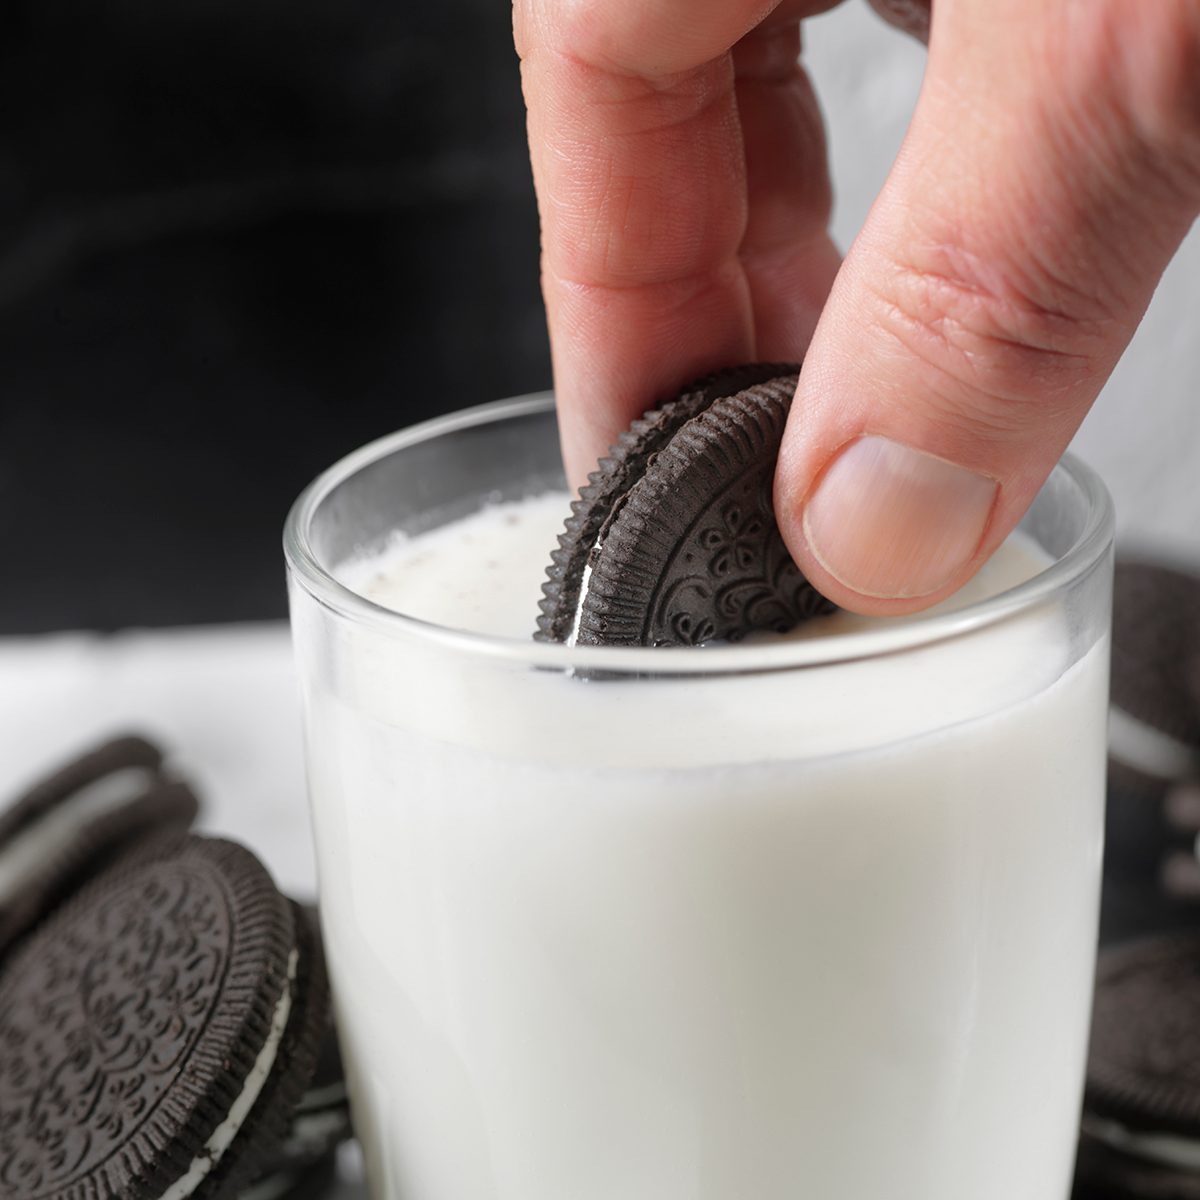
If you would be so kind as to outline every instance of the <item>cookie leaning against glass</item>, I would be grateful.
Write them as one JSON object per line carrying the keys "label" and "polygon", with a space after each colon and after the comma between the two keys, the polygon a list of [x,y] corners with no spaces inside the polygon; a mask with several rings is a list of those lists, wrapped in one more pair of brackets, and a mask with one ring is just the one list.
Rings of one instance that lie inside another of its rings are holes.
{"label": "cookie leaning against glass", "polygon": [[311,1079],[319,1045],[328,1024],[329,1000],[321,949],[301,909],[278,892],[267,872],[250,852],[230,842],[185,835],[152,840],[99,876],[39,928],[4,964],[0,986],[0,1200],[218,1200],[256,1177],[284,1138],[287,1122]]}

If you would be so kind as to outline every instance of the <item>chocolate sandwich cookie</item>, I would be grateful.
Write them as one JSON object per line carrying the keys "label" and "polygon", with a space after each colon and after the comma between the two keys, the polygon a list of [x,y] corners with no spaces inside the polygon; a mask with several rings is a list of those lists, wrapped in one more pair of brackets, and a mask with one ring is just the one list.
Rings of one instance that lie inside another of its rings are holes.
{"label": "chocolate sandwich cookie", "polygon": [[337,1155],[331,1152],[317,1162],[300,1167],[280,1169],[263,1175],[237,1194],[237,1200],[321,1200],[330,1193],[336,1178],[337,1170]]}
{"label": "chocolate sandwich cookie", "polygon": [[[264,1174],[285,1175],[322,1161],[353,1135],[348,1095],[343,1066],[331,1007],[322,1033],[315,1066],[304,1092],[290,1114],[283,1139],[263,1165]],[[316,907],[302,904],[301,909],[308,924],[311,936],[318,941],[321,935]]]}
{"label": "chocolate sandwich cookie", "polygon": [[1124,560],[1117,563],[1114,579],[1112,659],[1104,908],[1105,933],[1151,932],[1191,923],[1200,891],[1200,871],[1193,855],[1197,830],[1175,819],[1170,793],[1200,770],[1200,579],[1167,565]]}
{"label": "chocolate sandwich cookie", "polygon": [[1084,1132],[1079,1143],[1072,1200],[1200,1200],[1200,1172],[1166,1166],[1114,1150],[1100,1140]]}
{"label": "chocolate sandwich cookie", "polygon": [[1194,776],[1200,771],[1200,578],[1166,565],[1124,560],[1117,563],[1114,574],[1110,754],[1115,770],[1130,784],[1163,785]]}
{"label": "chocolate sandwich cookie", "polygon": [[1078,1179],[1092,1188],[1120,1188],[1129,1180],[1133,1190],[1110,1194],[1200,1200],[1200,934],[1194,932],[1138,941],[1103,951],[1098,967],[1084,1109]]}
{"label": "chocolate sandwich cookie", "polygon": [[547,571],[536,638],[570,644],[646,646],[693,645],[716,640],[736,640],[755,630],[785,631],[804,619],[831,610],[832,605],[809,584],[792,559],[779,532],[772,505],[772,477],[799,368],[783,364],[756,364],[727,370],[690,386],[675,399],[635,421],[600,463],[575,502]]}
{"label": "chocolate sandwich cookie", "polygon": [[[1170,843],[1164,850],[1160,863],[1160,880],[1164,889],[1173,899],[1193,905],[1200,903],[1200,803],[1200,783],[1192,782],[1176,785],[1166,791],[1162,804],[1162,815],[1169,833]],[[1195,908],[1186,909],[1189,926],[1195,926]]]}
{"label": "chocolate sandwich cookie", "polygon": [[34,785],[0,812],[0,960],[17,939],[124,849],[152,831],[185,830],[197,816],[199,804],[191,788],[164,768],[161,750],[141,737],[117,737],[78,757]]}
{"label": "chocolate sandwich cookie", "polygon": [[301,911],[278,893],[265,869],[249,851],[230,842],[187,836],[170,848],[161,839],[145,857],[133,853],[90,883],[25,941],[3,967],[0,985],[0,1200],[211,1200],[232,1195],[253,1178],[284,1135],[287,1119],[311,1078],[320,1038],[328,1019],[328,992],[320,950]]}

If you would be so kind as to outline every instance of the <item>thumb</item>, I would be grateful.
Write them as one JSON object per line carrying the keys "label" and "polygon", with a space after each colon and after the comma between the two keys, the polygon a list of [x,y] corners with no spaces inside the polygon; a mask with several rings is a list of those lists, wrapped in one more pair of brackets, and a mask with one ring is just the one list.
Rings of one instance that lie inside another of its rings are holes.
{"label": "thumb", "polygon": [[963,585],[1015,526],[1059,458],[1135,330],[1154,287],[1200,206],[1200,7],[1190,0],[1135,7],[1122,0],[1099,0],[1089,5],[1046,5],[1043,0],[945,0],[935,6],[926,79],[910,131],[889,179],[841,269],[807,355],[775,477],[780,530],[812,583],[837,603],[859,612],[896,614],[927,607]]}

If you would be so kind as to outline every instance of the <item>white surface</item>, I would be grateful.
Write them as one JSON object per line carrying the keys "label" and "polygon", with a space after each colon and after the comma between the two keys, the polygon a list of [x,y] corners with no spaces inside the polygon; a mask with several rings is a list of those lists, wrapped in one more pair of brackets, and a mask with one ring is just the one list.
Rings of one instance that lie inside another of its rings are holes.
{"label": "white surface", "polygon": [[[1165,276],[1138,334],[1075,440],[1073,449],[1101,473],[1115,496],[1119,537],[1125,543],[1146,543],[1184,559],[1200,559],[1200,394],[1200,229],[1194,228]],[[834,233],[839,246],[847,248],[860,226],[901,143],[922,80],[924,49],[877,18],[862,0],[849,0],[830,13],[807,23],[804,60],[814,79],[827,120],[835,197]]]}
{"label": "white surface", "polygon": [[195,783],[204,802],[202,829],[234,835],[260,854],[282,888],[301,898],[313,894],[315,883],[300,745],[299,720],[289,636],[284,622],[264,625],[161,632],[131,632],[113,636],[73,634],[0,641],[0,792],[11,793],[79,748],[123,730],[142,732],[171,751],[182,771]]}
{"label": "white surface", "polygon": [[[204,805],[201,828],[240,840],[258,852],[284,890],[301,898],[316,894],[309,821],[303,783],[299,725],[289,634],[283,623],[256,626],[127,634],[114,637],[63,635],[0,642],[0,804],[74,752],[118,732],[140,731],[161,743],[198,790]],[[363,1200],[362,1186],[344,1181],[329,1200]],[[345,1154],[345,1179],[355,1178],[355,1154]]]}

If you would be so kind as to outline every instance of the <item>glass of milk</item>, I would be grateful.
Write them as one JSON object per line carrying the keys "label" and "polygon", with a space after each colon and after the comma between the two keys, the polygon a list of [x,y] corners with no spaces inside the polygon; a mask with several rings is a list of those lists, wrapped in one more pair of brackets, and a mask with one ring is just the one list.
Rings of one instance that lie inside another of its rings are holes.
{"label": "glass of milk", "polygon": [[1056,468],[1020,529],[965,595],[915,620],[835,617],[793,636],[697,649],[574,648],[531,641],[542,573],[566,510],[552,402],[544,395],[486,406],[403,431],[359,450],[320,477],[296,503],[285,533],[326,944],[359,1135],[375,1200],[1067,1200],[1078,1118],[1096,937],[1102,839],[1112,515],[1103,484],[1073,459]]}

